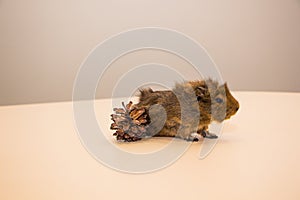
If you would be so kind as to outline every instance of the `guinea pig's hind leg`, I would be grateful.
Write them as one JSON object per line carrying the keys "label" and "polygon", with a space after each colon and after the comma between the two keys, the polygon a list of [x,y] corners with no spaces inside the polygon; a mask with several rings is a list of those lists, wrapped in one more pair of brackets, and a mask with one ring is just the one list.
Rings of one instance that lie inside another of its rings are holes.
{"label": "guinea pig's hind leg", "polygon": [[201,139],[201,135],[200,135],[197,133],[191,133],[190,136],[185,140],[189,141],[196,142],[200,140]]}

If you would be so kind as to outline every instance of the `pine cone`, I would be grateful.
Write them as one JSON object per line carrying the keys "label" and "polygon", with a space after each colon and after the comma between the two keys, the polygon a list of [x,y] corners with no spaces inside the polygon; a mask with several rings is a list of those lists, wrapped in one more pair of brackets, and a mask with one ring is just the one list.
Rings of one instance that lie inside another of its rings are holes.
{"label": "pine cone", "polygon": [[117,141],[118,140],[122,140],[128,142],[136,141],[146,137],[148,136],[147,131],[148,125],[150,124],[150,120],[149,115],[146,109],[144,108],[138,108],[135,106],[131,104],[134,104],[130,101],[125,107],[125,105],[123,101],[122,104],[124,108],[115,108],[112,110],[116,113],[111,115],[111,119],[114,121],[112,122],[110,129],[117,131],[112,135],[116,136]]}

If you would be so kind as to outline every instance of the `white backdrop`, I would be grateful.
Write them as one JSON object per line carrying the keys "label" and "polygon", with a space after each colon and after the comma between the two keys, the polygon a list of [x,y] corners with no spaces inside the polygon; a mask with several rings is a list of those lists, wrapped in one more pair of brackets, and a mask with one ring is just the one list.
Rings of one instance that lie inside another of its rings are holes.
{"label": "white backdrop", "polygon": [[[232,90],[287,91],[300,92],[300,0],[229,0],[225,1],[215,0],[188,0],[184,1],[168,0],[125,0],[100,1],[90,0],[25,0],[0,0],[0,105],[61,101],[71,100],[73,83],[81,63],[88,54],[96,45],[110,36],[129,29],[147,26],[163,27],[176,30],[193,38],[205,47],[218,66],[224,78]],[[156,62],[169,65],[180,71],[185,70],[188,64],[174,55],[164,52],[149,50],[128,54],[112,64],[111,70],[120,75],[125,71],[133,66],[149,62]],[[110,82],[112,77],[104,77],[97,92],[97,98],[110,97],[113,86]],[[191,71],[191,78],[194,78]]]}

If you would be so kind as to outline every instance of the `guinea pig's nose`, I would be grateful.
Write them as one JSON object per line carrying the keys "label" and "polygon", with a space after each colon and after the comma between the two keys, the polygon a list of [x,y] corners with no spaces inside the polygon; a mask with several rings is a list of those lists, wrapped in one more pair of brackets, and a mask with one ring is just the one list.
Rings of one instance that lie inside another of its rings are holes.
{"label": "guinea pig's nose", "polygon": [[236,107],[235,111],[237,112],[239,109],[239,107]]}

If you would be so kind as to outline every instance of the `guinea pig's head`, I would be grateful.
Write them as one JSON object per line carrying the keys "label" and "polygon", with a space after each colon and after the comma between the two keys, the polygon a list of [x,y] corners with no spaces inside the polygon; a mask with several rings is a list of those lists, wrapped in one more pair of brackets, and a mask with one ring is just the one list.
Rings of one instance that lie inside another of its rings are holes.
{"label": "guinea pig's head", "polygon": [[218,82],[209,79],[205,81],[193,82],[191,84],[193,87],[200,107],[200,111],[204,112],[207,114],[211,115],[211,120],[219,122],[221,122],[226,119],[228,119],[237,112],[239,108],[239,104],[237,100],[232,96],[226,83],[222,85],[219,85]]}
{"label": "guinea pig's head", "polygon": [[220,122],[226,119],[228,119],[237,112],[239,108],[239,104],[237,100],[233,97],[226,83],[225,84],[218,86],[215,91],[214,89],[211,93],[212,105],[211,103],[212,111],[212,119],[218,122]]}

